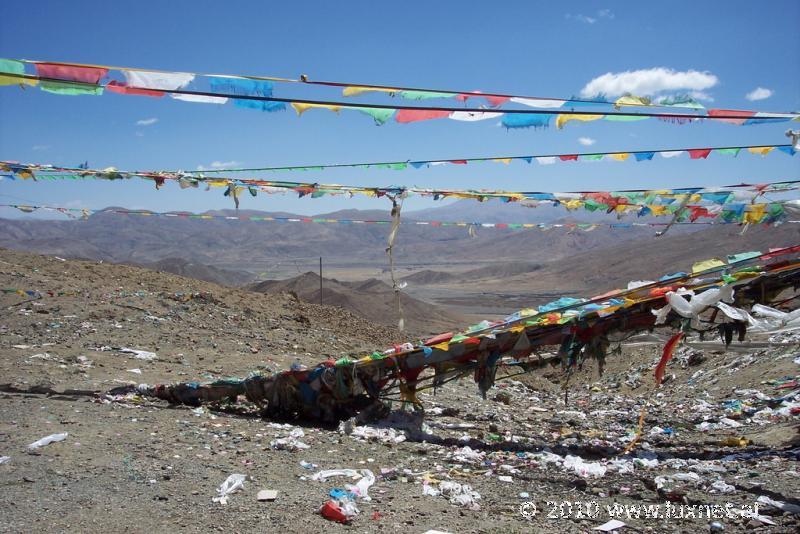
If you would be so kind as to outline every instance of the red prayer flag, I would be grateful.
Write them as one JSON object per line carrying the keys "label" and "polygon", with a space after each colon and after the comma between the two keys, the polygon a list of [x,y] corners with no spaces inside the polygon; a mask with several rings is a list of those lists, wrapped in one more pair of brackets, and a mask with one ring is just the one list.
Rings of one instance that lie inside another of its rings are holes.
{"label": "red prayer flag", "polygon": [[396,113],[395,120],[399,123],[409,123],[419,121],[443,118],[447,118],[451,112],[432,109],[401,109]]}
{"label": "red prayer flag", "polygon": [[578,156],[576,155],[560,155],[559,158],[562,161],[578,161]]}
{"label": "red prayer flag", "polygon": [[494,96],[486,96],[487,101],[489,102],[490,106],[494,107],[498,107],[510,100],[510,97]]}
{"label": "red prayer flag", "polygon": [[467,160],[450,160],[449,163],[454,164],[465,165],[468,163]]}
{"label": "red prayer flag", "polygon": [[718,119],[719,121],[737,125],[741,125],[749,118],[755,115],[755,111],[737,110],[709,109],[707,112],[708,117],[727,116],[740,117],[742,118],[732,118]]}
{"label": "red prayer flag", "polygon": [[716,214],[711,214],[706,207],[698,206],[689,206],[690,212],[690,221],[695,222],[698,218],[703,217],[712,217],[712,218],[716,216]]}
{"label": "red prayer flag", "polygon": [[81,82],[93,84],[97,84],[101,79],[107,75],[108,69],[97,67],[72,66],[43,63],[35,63],[37,75],[44,78],[50,78],[62,80]]}
{"label": "red prayer flag", "polygon": [[680,332],[671,337],[664,347],[662,357],[655,370],[655,377],[656,385],[660,385],[662,381],[665,369],[668,362],[670,360],[677,345],[684,336],[684,332]]}
{"label": "red prayer flag", "polygon": [[709,147],[704,149],[692,149],[688,150],[689,156],[690,154],[690,159],[706,159],[712,150]]}
{"label": "red prayer flag", "polygon": [[141,89],[128,87],[126,84],[113,80],[106,85],[106,89],[114,93],[123,94],[156,97],[161,97],[167,94],[162,91],[147,89]]}

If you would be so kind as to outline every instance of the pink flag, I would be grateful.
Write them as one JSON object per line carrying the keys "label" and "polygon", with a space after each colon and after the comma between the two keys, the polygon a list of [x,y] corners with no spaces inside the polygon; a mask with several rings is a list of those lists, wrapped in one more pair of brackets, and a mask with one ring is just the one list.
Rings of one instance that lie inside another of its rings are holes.
{"label": "pink flag", "polygon": [[81,82],[93,84],[97,84],[101,79],[107,75],[108,69],[97,67],[72,66],[44,63],[36,63],[35,66],[38,76],[45,78],[50,78],[62,80]]}
{"label": "pink flag", "polygon": [[755,115],[755,111],[738,110],[710,109],[707,112],[709,117],[724,116],[742,117],[740,118],[730,118],[718,119],[719,121],[737,125],[741,125],[749,118]]}
{"label": "pink flag", "polygon": [[445,118],[449,116],[450,112],[432,109],[401,109],[396,114],[395,118],[398,123],[408,123],[426,120]]}

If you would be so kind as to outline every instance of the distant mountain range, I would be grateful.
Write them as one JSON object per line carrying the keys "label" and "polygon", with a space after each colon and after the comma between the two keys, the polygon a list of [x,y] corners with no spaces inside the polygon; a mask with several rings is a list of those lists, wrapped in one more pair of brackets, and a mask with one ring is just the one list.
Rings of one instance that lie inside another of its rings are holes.
{"label": "distant mountain range", "polygon": [[[170,258],[179,258],[190,262],[229,270],[261,273],[278,263],[293,260],[303,261],[322,256],[329,265],[373,265],[386,263],[385,248],[390,225],[367,224],[359,225],[149,217],[101,212],[92,215],[86,220],[53,221],[47,220],[0,219],[0,246],[67,257],[104,260],[118,263],[149,264]],[[465,264],[488,263],[501,259],[511,261],[538,261],[563,257],[585,250],[593,249],[653,235],[651,228],[613,229],[599,227],[591,232],[552,229],[510,230],[479,228],[476,237],[470,237],[465,227],[438,227],[403,225],[394,246],[397,265]],[[505,212],[505,221],[531,222],[530,214],[539,212],[557,215],[545,207],[531,209],[497,203],[484,205],[473,202],[463,205],[459,202],[442,208],[404,214],[402,220],[446,220],[469,221],[473,216],[485,221],[497,220]],[[389,212],[347,210],[313,216],[317,218],[352,218],[372,220],[388,220]],[[207,212],[216,215],[303,217],[286,213],[272,213],[248,210]],[[465,210],[486,209],[483,213]]]}

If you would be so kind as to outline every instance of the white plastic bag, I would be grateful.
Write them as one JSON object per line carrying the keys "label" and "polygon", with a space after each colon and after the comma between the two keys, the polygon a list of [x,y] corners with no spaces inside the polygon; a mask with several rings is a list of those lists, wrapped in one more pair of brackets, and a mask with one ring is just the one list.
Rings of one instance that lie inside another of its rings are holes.
{"label": "white plastic bag", "polygon": [[36,441],[27,446],[29,450],[35,450],[39,448],[47,445],[51,443],[63,441],[68,437],[68,433],[55,433],[57,434],[52,434]]}
{"label": "white plastic bag", "polygon": [[232,474],[217,488],[218,496],[211,499],[213,502],[217,502],[223,505],[226,505],[228,500],[228,496],[232,493],[243,487],[247,475],[239,474]]}

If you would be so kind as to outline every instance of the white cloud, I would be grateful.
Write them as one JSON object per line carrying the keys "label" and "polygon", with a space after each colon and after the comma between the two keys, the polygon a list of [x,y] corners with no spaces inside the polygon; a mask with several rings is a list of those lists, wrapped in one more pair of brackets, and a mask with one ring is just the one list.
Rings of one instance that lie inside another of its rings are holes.
{"label": "white cloud", "polygon": [[581,14],[566,14],[565,18],[569,20],[575,20],[583,23],[590,24],[594,24],[602,19],[614,19],[615,15],[610,9],[600,9],[592,16]]}
{"label": "white cloud", "polygon": [[630,93],[639,96],[650,96],[669,91],[692,91],[709,98],[707,94],[701,92],[715,86],[719,81],[717,77],[711,73],[706,71],[702,72],[694,70],[682,71],[660,67],[655,68],[604,74],[591,80],[581,91],[581,96],[586,98],[598,95],[604,95],[608,97],[615,97]]}
{"label": "white cloud", "polygon": [[136,125],[141,126],[147,126],[152,125],[158,122],[159,118],[146,118],[148,119],[144,119],[136,121]]}
{"label": "white cloud", "polygon": [[32,150],[37,151],[42,151],[50,149],[52,147],[49,145],[34,145],[33,147],[32,145]]}
{"label": "white cloud", "polygon": [[590,146],[595,144],[596,140],[592,138],[585,137],[581,137],[577,139],[579,143],[584,146]]}
{"label": "white cloud", "polygon": [[755,89],[747,94],[745,98],[750,101],[754,101],[763,100],[769,98],[773,95],[773,91],[769,89],[765,88],[759,86]]}
{"label": "white cloud", "polygon": [[689,91],[688,96],[697,101],[702,101],[713,102],[714,98],[709,94],[703,91]]}
{"label": "white cloud", "polygon": [[197,168],[198,171],[209,170],[232,168],[239,166],[243,163],[241,162],[233,160],[224,162],[218,161],[214,161],[207,167],[203,165],[198,165]]}

